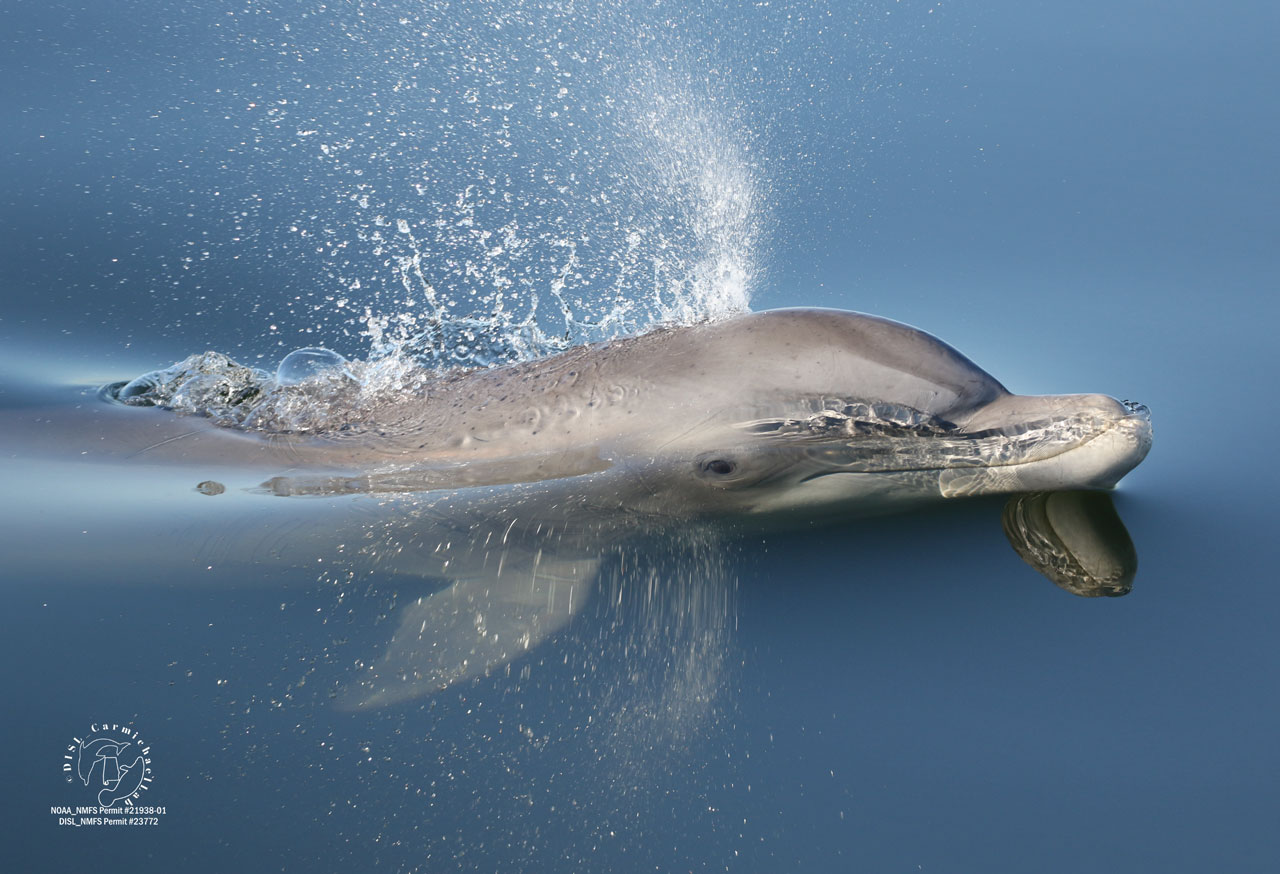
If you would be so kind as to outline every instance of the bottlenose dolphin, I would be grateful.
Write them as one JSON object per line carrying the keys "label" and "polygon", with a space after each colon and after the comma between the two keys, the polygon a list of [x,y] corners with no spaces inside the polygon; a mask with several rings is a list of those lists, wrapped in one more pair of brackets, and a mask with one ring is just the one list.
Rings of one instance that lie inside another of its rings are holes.
{"label": "bottlenose dolphin", "polygon": [[[497,669],[564,626],[585,601],[601,559],[616,543],[705,519],[729,520],[738,527],[892,510],[921,502],[975,495],[1110,488],[1143,459],[1152,443],[1147,409],[1102,395],[1016,396],[952,347],[908,325],[853,312],[787,308],[582,346],[545,359],[406,382],[407,390],[369,395],[345,377],[291,385],[226,387],[215,372],[198,375],[222,397],[218,420],[113,404],[85,405],[70,423],[54,415],[26,417],[43,435],[22,445],[65,446],[70,433],[80,458],[191,466],[202,481],[210,465],[235,469],[243,479],[227,486],[281,496],[369,496],[392,504],[397,520],[376,556],[395,570],[446,579],[450,585],[401,608],[398,629],[382,657],[364,668],[342,699],[351,708],[406,700]],[[131,388],[130,404],[166,403],[166,395]],[[324,412],[310,418],[292,415],[303,407]]]}

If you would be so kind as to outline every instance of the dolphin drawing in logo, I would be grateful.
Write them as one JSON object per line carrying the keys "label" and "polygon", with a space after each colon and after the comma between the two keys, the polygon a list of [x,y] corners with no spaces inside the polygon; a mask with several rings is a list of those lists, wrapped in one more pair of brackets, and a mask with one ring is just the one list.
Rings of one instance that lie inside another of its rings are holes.
{"label": "dolphin drawing in logo", "polygon": [[132,742],[118,741],[109,737],[100,737],[86,743],[81,742],[77,755],[77,774],[87,788],[97,774],[101,788],[97,795],[99,807],[112,808],[119,802],[131,797],[142,785],[146,776],[145,758],[140,754],[129,765],[121,765],[118,758]]}
{"label": "dolphin drawing in logo", "polygon": [[92,740],[87,743],[81,742],[77,756],[77,773],[84,785],[89,786],[96,770],[103,786],[113,785],[119,781],[118,757],[131,743],[118,741],[109,737],[100,737]]}
{"label": "dolphin drawing in logo", "polygon": [[[369,707],[407,700],[504,666],[566,625],[588,597],[601,558],[619,543],[709,521],[741,528],[896,510],[925,502],[981,495],[1111,488],[1144,458],[1152,442],[1147,409],[1100,395],[1024,396],[1013,394],[963,355],[927,333],[883,318],[835,310],[792,309],[761,312],[583,346],[541,360],[407,381],[405,390],[370,397],[349,381],[328,380],[319,417],[302,420],[281,415],[319,397],[316,384],[231,386],[210,372],[197,375],[222,393],[218,419],[115,404],[89,405],[71,425],[55,417],[29,417],[47,436],[26,441],[53,447],[57,431],[75,430],[81,457],[188,466],[203,479],[212,464],[244,478],[228,486],[275,496],[365,497],[396,518],[378,555],[390,568],[446,580],[448,585],[401,608],[397,629],[382,656],[365,664],[342,698],[346,707]],[[1040,548],[1018,549],[1026,558],[1069,552],[1074,541],[1105,547],[1108,541],[1067,525],[1068,511],[1019,514],[1022,534],[1053,516],[1061,529]],[[134,387],[123,400],[135,405],[177,406]],[[1106,563],[1090,560],[1072,565],[1076,577]]]}

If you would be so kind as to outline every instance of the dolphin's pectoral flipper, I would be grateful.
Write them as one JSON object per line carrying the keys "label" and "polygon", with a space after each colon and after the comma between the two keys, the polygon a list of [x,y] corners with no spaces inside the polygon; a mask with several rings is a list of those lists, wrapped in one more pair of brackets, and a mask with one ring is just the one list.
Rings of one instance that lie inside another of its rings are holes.
{"label": "dolphin's pectoral flipper", "polygon": [[600,559],[564,559],[536,553],[517,561],[506,555],[497,576],[456,580],[451,586],[416,600],[400,610],[399,625],[383,656],[345,690],[339,703],[344,709],[361,709],[401,702],[439,691],[463,680],[483,675],[517,658],[567,625],[591,593]]}

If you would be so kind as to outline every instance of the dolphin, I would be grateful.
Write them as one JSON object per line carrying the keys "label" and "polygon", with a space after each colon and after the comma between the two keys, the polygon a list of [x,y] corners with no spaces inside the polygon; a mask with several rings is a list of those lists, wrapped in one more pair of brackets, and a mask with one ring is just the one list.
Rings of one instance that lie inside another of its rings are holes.
{"label": "dolphin", "polygon": [[114,393],[127,403],[84,404],[67,415],[26,411],[23,445],[105,462],[190,467],[206,495],[224,491],[209,473],[215,468],[242,478],[229,486],[271,496],[375,500],[383,519],[394,516],[373,553],[388,569],[446,580],[446,586],[401,608],[398,629],[380,658],[364,665],[339,703],[355,709],[409,700],[508,664],[566,625],[587,599],[601,560],[617,543],[711,520],[744,529],[897,510],[922,503],[980,495],[1111,488],[1145,457],[1152,442],[1148,409],[1099,394],[1035,396],[1015,395],[954,348],[909,325],[860,313],[808,308],[765,311],[581,346],[543,359],[487,369],[399,378],[393,390],[367,391],[345,371],[287,385],[246,379],[233,363],[185,368],[219,404],[184,408],[149,384]]}

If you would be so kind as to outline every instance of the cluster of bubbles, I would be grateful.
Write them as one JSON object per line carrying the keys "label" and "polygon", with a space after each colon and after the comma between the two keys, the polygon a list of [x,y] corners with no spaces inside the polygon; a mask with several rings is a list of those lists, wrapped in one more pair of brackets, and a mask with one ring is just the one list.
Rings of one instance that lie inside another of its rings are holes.
{"label": "cluster of bubbles", "polygon": [[[239,363],[224,354],[212,351],[194,355],[163,369],[148,372],[129,381],[105,386],[104,393],[108,399],[131,406],[159,406],[185,414],[205,416],[222,426],[277,432],[313,432],[360,428],[365,408],[378,400],[380,392],[404,390],[405,385],[393,386],[385,374],[379,374],[378,362],[350,361],[332,350],[310,346],[288,353],[273,372]],[[427,378],[421,368],[415,368],[421,380]]]}

